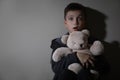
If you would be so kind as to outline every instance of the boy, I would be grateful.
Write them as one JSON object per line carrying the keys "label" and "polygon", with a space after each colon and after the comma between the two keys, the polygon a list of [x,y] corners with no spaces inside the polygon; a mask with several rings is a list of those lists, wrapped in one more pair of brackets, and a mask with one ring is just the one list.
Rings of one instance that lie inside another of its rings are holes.
{"label": "boy", "polygon": [[[88,67],[88,63],[89,64],[93,65],[93,60],[92,62],[93,57],[92,56],[87,54],[83,54],[73,53],[74,54],[69,54],[69,55],[63,58],[58,62],[54,62],[51,58],[51,63],[52,69],[55,74],[54,79],[52,80],[88,80],[88,78],[89,72],[85,69],[84,68],[87,67]],[[86,16],[85,7],[80,4],[76,3],[71,3],[65,8],[64,13],[64,22],[66,29],[67,27],[68,33],[68,34],[74,31],[78,31],[84,29],[85,27]],[[51,47],[53,50],[52,54],[57,48],[62,47],[66,47],[66,45],[62,44],[60,38],[55,38],[57,39],[53,39],[52,42]],[[72,66],[68,66],[72,63],[79,63],[84,67],[83,69],[81,66],[80,68],[80,65],[73,64]],[[94,41],[92,40],[88,41],[92,43]]]}

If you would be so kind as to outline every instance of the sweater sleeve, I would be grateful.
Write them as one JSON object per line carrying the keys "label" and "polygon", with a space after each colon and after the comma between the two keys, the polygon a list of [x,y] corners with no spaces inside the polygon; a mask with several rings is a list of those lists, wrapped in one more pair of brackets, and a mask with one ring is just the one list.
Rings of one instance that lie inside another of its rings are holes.
{"label": "sweater sleeve", "polygon": [[51,66],[54,73],[57,73],[62,72],[65,68],[66,70],[69,64],[70,66],[70,64],[75,62],[78,63],[79,63],[79,61],[75,53],[71,54],[70,54],[67,56],[63,57],[60,61],[56,62],[55,63],[52,59],[53,52],[58,48],[66,46],[65,45],[60,43],[58,40],[60,39],[54,39],[54,41],[53,39],[50,47],[52,48],[52,51],[53,49],[51,56]]}

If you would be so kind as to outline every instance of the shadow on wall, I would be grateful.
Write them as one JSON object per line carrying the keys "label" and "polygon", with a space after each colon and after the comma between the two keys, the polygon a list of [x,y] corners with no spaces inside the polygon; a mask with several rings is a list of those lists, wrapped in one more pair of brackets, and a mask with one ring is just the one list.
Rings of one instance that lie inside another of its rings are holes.
{"label": "shadow on wall", "polygon": [[104,39],[106,36],[106,32],[105,28],[106,30],[106,25],[105,21],[107,18],[107,16],[100,12],[94,9],[88,8],[87,6],[86,10],[87,8],[86,12],[87,10],[86,14],[87,12],[87,23],[88,29],[91,31],[91,35],[96,37],[96,38],[104,40]]}
{"label": "shadow on wall", "polygon": [[112,79],[120,80],[120,73],[119,75],[120,69],[119,70],[120,66],[120,61],[119,63],[120,59],[120,43],[118,41],[114,41],[111,43],[109,43],[103,40],[105,39],[107,33],[106,30],[106,26],[107,28],[105,21],[107,18],[108,17],[104,14],[94,9],[92,9],[88,7],[87,6],[86,12],[87,10],[87,26],[90,31],[91,31],[91,35],[102,41],[103,41],[103,42],[105,49],[103,56],[104,56],[104,59],[103,64],[104,62],[107,66],[103,69],[106,69],[103,71],[105,71],[101,78],[101,80],[114,80]]}

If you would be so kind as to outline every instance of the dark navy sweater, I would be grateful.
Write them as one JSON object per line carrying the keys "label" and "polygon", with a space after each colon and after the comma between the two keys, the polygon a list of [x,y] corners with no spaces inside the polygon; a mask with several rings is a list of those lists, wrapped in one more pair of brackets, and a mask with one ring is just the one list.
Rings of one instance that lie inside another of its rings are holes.
{"label": "dark navy sweater", "polygon": [[[52,55],[54,51],[58,48],[63,47],[68,47],[66,45],[61,42],[61,38],[55,38],[57,39],[53,39],[51,43],[51,46],[50,46],[52,49],[53,50],[51,56],[51,66],[53,71],[55,75],[53,80],[59,80],[59,76],[63,71],[67,69],[70,64],[75,63],[80,63],[81,64],[76,55],[77,54],[70,54],[66,56],[65,56],[58,62],[54,62],[52,59]],[[84,69],[80,71],[78,75],[78,80],[88,80],[89,76],[88,78],[89,74],[89,71],[86,69]],[[96,40],[98,40],[92,37],[89,37],[88,42],[90,44],[91,44]],[[99,61],[97,62],[96,62],[98,66],[97,67],[98,71],[101,71],[102,70],[100,64],[98,62],[100,61],[98,60],[95,61]],[[96,59],[99,58],[98,56]],[[102,65],[103,67],[103,64]]]}

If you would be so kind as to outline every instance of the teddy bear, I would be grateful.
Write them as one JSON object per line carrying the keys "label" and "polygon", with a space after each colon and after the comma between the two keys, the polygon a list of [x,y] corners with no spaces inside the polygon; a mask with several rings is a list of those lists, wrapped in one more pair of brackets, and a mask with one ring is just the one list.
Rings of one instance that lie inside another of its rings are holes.
{"label": "teddy bear", "polygon": [[[63,35],[61,39],[61,41],[62,43],[67,45],[67,47],[63,47],[57,48],[54,52],[52,56],[53,61],[57,62],[61,60],[62,58],[63,57],[69,55],[67,54],[72,54],[74,52],[79,52],[79,54],[87,53],[88,54],[95,56],[101,55],[104,49],[104,47],[101,41],[97,40],[92,43],[94,44],[88,44],[88,39],[90,35],[90,34],[89,30],[85,29],[81,31],[74,31],[72,32],[68,35]],[[79,64],[77,63],[73,63],[69,65],[68,68],[69,69],[76,73],[78,73],[78,71],[83,67]],[[97,74],[98,74],[98,72],[94,70],[91,69],[90,72],[94,74],[94,73]]]}

